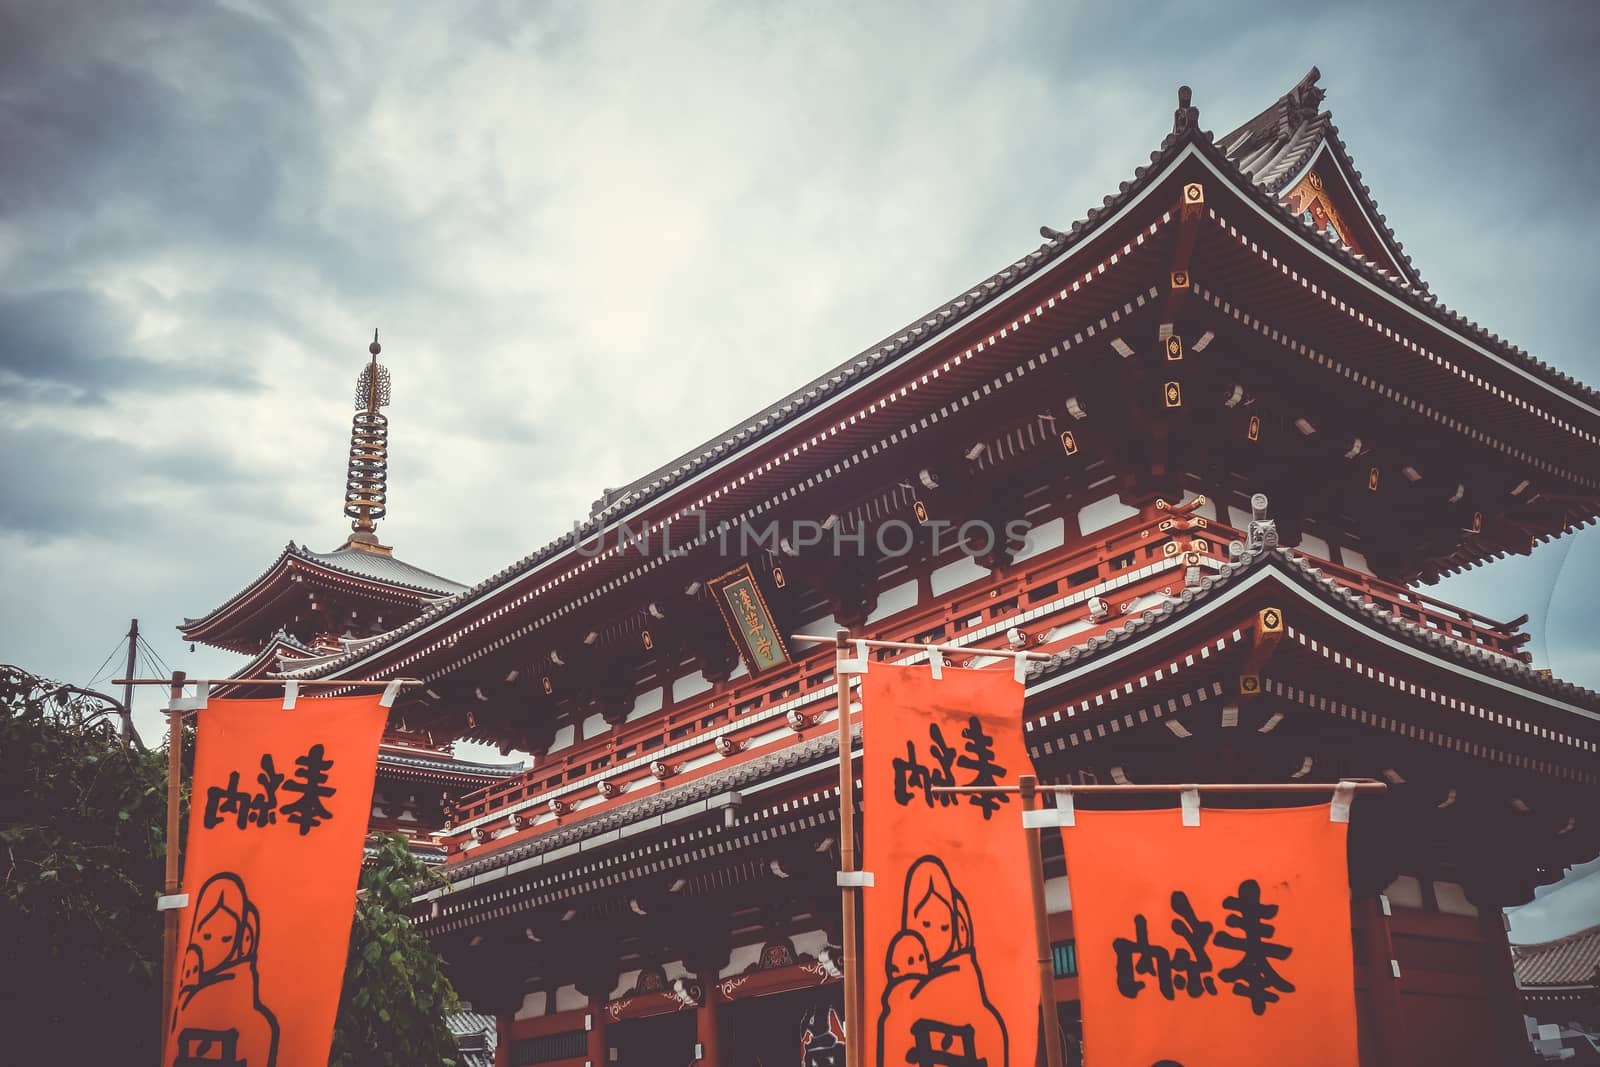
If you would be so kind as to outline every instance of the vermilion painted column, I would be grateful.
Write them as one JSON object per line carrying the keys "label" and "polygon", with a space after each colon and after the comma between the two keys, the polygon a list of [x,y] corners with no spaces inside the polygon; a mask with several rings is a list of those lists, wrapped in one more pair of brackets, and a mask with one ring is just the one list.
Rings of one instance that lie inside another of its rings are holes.
{"label": "vermilion painted column", "polygon": [[494,1063],[496,1067],[510,1067],[510,1016],[503,1014],[496,1014],[496,1045]]}
{"label": "vermilion painted column", "polygon": [[609,1052],[605,1034],[605,1023],[607,998],[603,995],[589,997],[587,1044],[586,1054],[590,1067],[609,1067]]}
{"label": "vermilion painted column", "polygon": [[1486,948],[1485,956],[1489,972],[1486,976],[1490,1002],[1496,1014],[1493,1030],[1496,1050],[1502,1062],[1513,1063],[1516,1057],[1526,1055],[1527,1037],[1521,994],[1516,983],[1504,915],[1499,907],[1480,905],[1479,921]]}
{"label": "vermilion painted column", "polygon": [[1372,1037],[1371,1046],[1374,1056],[1371,1062],[1363,1061],[1362,1067],[1400,1067],[1395,1046],[1403,1025],[1399,978],[1395,973],[1394,954],[1388,921],[1380,894],[1371,894],[1359,898],[1357,906],[1360,911],[1371,1009],[1367,1023]]}
{"label": "vermilion painted column", "polygon": [[696,1013],[696,1041],[700,1048],[700,1055],[697,1061],[698,1067],[723,1067],[720,1036],[722,1022],[721,1008],[713,977],[712,981],[702,980],[704,991],[702,1002]]}

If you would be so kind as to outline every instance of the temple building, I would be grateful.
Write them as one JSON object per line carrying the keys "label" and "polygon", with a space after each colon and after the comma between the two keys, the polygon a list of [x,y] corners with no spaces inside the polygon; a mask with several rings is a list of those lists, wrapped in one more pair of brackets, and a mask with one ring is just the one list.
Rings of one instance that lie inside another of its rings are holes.
{"label": "temple building", "polygon": [[1600,1064],[1600,922],[1582,930],[1551,941],[1512,946],[1515,972],[1531,1043],[1546,1059],[1578,1064]]}
{"label": "temple building", "polygon": [[[475,1010],[498,1018],[498,1065],[842,1064],[835,658],[832,647],[784,640],[799,632],[963,646],[952,667],[981,667],[1007,648],[1051,653],[1028,670],[1024,727],[1041,778],[1075,782],[1269,782],[1381,777],[1391,789],[1356,804],[1348,856],[1362,1065],[1516,1063],[1530,1054],[1502,911],[1600,851],[1600,695],[1534,669],[1523,619],[1495,620],[1423,592],[1437,578],[1529,551],[1600,516],[1600,396],[1444,305],[1428,288],[1356,170],[1312,73],[1227,136],[1205,132],[1187,87],[1157,148],[1101,206],[943,304],[697,448],[599,499],[584,525],[466,590],[419,573],[357,538],[327,557],[291,549],[259,583],[185,632],[239,635],[267,672],[283,678],[422,678],[393,711],[411,729],[532,751],[532,769],[453,800],[445,839],[450,890],[420,896],[415,915]],[[1061,1023],[1079,1063],[1076,948],[1059,838],[1048,833],[1045,863]],[[921,653],[883,650],[878,659],[915,662]]]}
{"label": "temple building", "polygon": [[[330,552],[317,552],[291,542],[261,576],[204,616],[185,620],[179,629],[186,640],[241,653],[249,660],[232,672],[238,678],[265,677],[293,666],[302,668],[336,658],[465,591],[463,585],[400,560],[376,535],[376,522],[387,514],[387,418],[380,409],[390,402],[390,372],[376,360],[382,349],[374,335],[368,363],[358,378],[344,506],[353,528],[345,543]],[[518,765],[476,763],[452,755],[454,738],[408,728],[400,721],[391,725],[381,742],[371,829],[405,834],[412,852],[429,864],[442,863],[446,851],[432,836],[443,826],[445,806],[451,797],[481,789],[521,769]]]}

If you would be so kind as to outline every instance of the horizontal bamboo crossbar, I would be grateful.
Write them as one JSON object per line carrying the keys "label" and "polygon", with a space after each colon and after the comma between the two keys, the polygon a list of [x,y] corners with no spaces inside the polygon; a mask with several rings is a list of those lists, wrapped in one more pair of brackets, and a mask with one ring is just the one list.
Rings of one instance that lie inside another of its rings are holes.
{"label": "horizontal bamboo crossbar", "polygon": [[[1064,793],[1180,793],[1189,791],[1243,793],[1308,792],[1329,792],[1341,787],[1348,787],[1357,792],[1387,791],[1388,783],[1372,779],[1350,779],[1331,783],[1214,783],[1088,784],[1082,785],[1041,783],[1036,786],[1037,792]],[[934,786],[930,791],[941,794],[1019,793],[1020,786]]]}
{"label": "horizontal bamboo crossbar", "polygon": [[[210,686],[235,685],[285,685],[293,680],[300,687],[384,688],[391,684],[391,680],[306,680],[263,678],[184,679],[179,684],[170,678],[154,679],[118,679],[109,683],[116,686],[133,685],[154,685],[171,686],[175,684],[190,685],[204,683]],[[403,688],[425,684],[419,679],[395,679]]]}
{"label": "horizontal bamboo crossbar", "polygon": [[[1002,650],[954,645],[933,644],[863,639],[851,639],[846,643],[871,648],[884,648],[923,652],[936,651],[947,654],[1020,658],[1046,661],[1056,659],[1055,654],[1023,651]],[[834,644],[837,638],[805,634],[792,634],[789,640],[803,642]]]}

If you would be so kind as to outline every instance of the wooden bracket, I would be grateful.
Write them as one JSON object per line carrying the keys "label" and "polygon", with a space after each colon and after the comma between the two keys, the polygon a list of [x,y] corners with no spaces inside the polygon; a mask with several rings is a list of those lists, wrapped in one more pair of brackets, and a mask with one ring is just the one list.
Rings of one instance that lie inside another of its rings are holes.
{"label": "wooden bracket", "polygon": [[1261,671],[1275,652],[1285,633],[1285,625],[1282,610],[1273,606],[1261,609],[1258,613],[1250,650],[1241,669],[1239,681],[1239,693],[1241,697],[1258,696],[1261,691]]}

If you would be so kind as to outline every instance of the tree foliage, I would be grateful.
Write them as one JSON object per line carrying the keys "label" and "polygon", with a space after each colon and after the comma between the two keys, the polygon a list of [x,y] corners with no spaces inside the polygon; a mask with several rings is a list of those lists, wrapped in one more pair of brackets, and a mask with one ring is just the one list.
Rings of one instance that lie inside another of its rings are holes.
{"label": "tree foliage", "polygon": [[5,1033],[6,1057],[19,1062],[153,1062],[158,1058],[162,921],[154,906],[164,875],[165,755],[126,748],[118,742],[114,700],[50,683],[11,666],[0,666],[0,960],[0,1029]]}
{"label": "tree foliage", "polygon": [[445,1022],[445,1015],[461,1008],[435,951],[404,915],[417,885],[437,877],[410,853],[402,835],[376,834],[368,840],[376,855],[363,871],[329,1067],[409,1067],[416,1064],[454,1065],[459,1057],[456,1043]]}
{"label": "tree foliage", "polygon": [[[15,667],[0,665],[0,1033],[4,1034],[0,1063],[155,1063],[160,1056],[162,920],[154,905],[165,876],[166,752],[144,752],[119,743],[116,700],[37,678]],[[416,885],[434,876],[408,852],[403,836],[376,835],[375,863],[363,870],[330,1063],[334,1067],[454,1064],[459,1054],[443,1017],[459,1005],[436,954],[403,914]],[[191,770],[192,740],[185,745],[185,771]]]}

